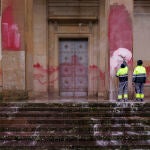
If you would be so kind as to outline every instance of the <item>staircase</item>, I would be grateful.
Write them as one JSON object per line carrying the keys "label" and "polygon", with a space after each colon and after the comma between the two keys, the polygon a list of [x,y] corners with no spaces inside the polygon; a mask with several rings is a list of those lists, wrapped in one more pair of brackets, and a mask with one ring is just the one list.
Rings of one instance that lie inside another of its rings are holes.
{"label": "staircase", "polygon": [[110,149],[150,149],[150,103],[105,103],[79,103],[81,104],[73,103],[32,103],[14,102],[12,103],[0,103],[0,150],[66,150],[96,150],[103,149],[101,150]]}

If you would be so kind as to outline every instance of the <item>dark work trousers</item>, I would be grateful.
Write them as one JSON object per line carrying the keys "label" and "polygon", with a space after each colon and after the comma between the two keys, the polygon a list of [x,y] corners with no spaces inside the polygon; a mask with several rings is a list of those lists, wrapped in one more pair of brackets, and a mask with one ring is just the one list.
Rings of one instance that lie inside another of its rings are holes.
{"label": "dark work trousers", "polygon": [[[144,83],[135,83],[135,90],[136,94],[145,94],[143,93],[144,87]],[[136,98],[141,98],[137,96]]]}
{"label": "dark work trousers", "polygon": [[[128,93],[128,81],[124,81],[126,82],[119,82],[119,84],[118,95],[123,95],[123,96],[127,95]],[[123,98],[122,96],[121,100]],[[126,97],[124,97],[124,98],[125,98]]]}

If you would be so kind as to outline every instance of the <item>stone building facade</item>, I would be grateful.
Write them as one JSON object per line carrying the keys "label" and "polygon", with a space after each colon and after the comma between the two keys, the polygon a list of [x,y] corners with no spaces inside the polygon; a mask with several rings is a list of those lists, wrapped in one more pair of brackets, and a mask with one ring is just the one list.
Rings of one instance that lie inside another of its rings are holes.
{"label": "stone building facade", "polygon": [[115,75],[116,70],[122,61],[123,56],[126,60],[130,69],[129,76],[129,90],[130,98],[132,98],[134,94],[134,90],[132,86],[132,72],[137,60],[142,59],[147,70],[147,82],[145,85],[145,95],[146,97],[150,96],[149,92],[150,88],[150,55],[149,51],[150,43],[150,1],[148,0],[63,0],[1,0],[1,40],[0,47],[1,51],[0,60],[0,81],[1,93],[7,93],[8,95],[12,92],[24,92],[28,94],[30,98],[49,98],[47,99],[65,97],[98,97],[108,99],[116,99],[117,88],[118,84]]}

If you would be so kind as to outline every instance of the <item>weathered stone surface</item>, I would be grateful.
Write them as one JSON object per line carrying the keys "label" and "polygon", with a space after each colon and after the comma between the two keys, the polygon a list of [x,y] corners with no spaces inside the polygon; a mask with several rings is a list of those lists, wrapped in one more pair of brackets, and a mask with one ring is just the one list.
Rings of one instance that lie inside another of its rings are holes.
{"label": "weathered stone surface", "polygon": [[33,148],[37,150],[41,148],[44,149],[65,149],[74,150],[79,149],[83,150],[87,149],[91,150],[106,149],[148,149],[150,144],[149,141],[150,124],[150,120],[148,116],[150,115],[150,107],[149,103],[88,103],[84,104],[80,103],[41,103],[29,103],[22,102],[18,103],[0,103],[0,148],[3,149],[7,148],[8,149],[29,149]]}
{"label": "weathered stone surface", "polygon": [[3,59],[2,63],[3,69],[3,89],[12,90],[24,90],[25,88],[25,52],[23,51],[3,51]]}

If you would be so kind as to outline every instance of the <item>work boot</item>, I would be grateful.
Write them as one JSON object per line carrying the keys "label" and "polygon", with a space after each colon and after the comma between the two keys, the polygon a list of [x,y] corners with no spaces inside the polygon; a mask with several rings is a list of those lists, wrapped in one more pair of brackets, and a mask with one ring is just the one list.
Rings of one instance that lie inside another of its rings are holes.
{"label": "work boot", "polygon": [[136,98],[135,101],[138,102],[141,100],[138,98]]}
{"label": "work boot", "polygon": [[124,102],[128,102],[128,99],[124,99]]}
{"label": "work boot", "polygon": [[117,102],[121,102],[123,100],[121,99],[117,99]]}
{"label": "work boot", "polygon": [[141,99],[139,100],[142,102],[145,100]]}

